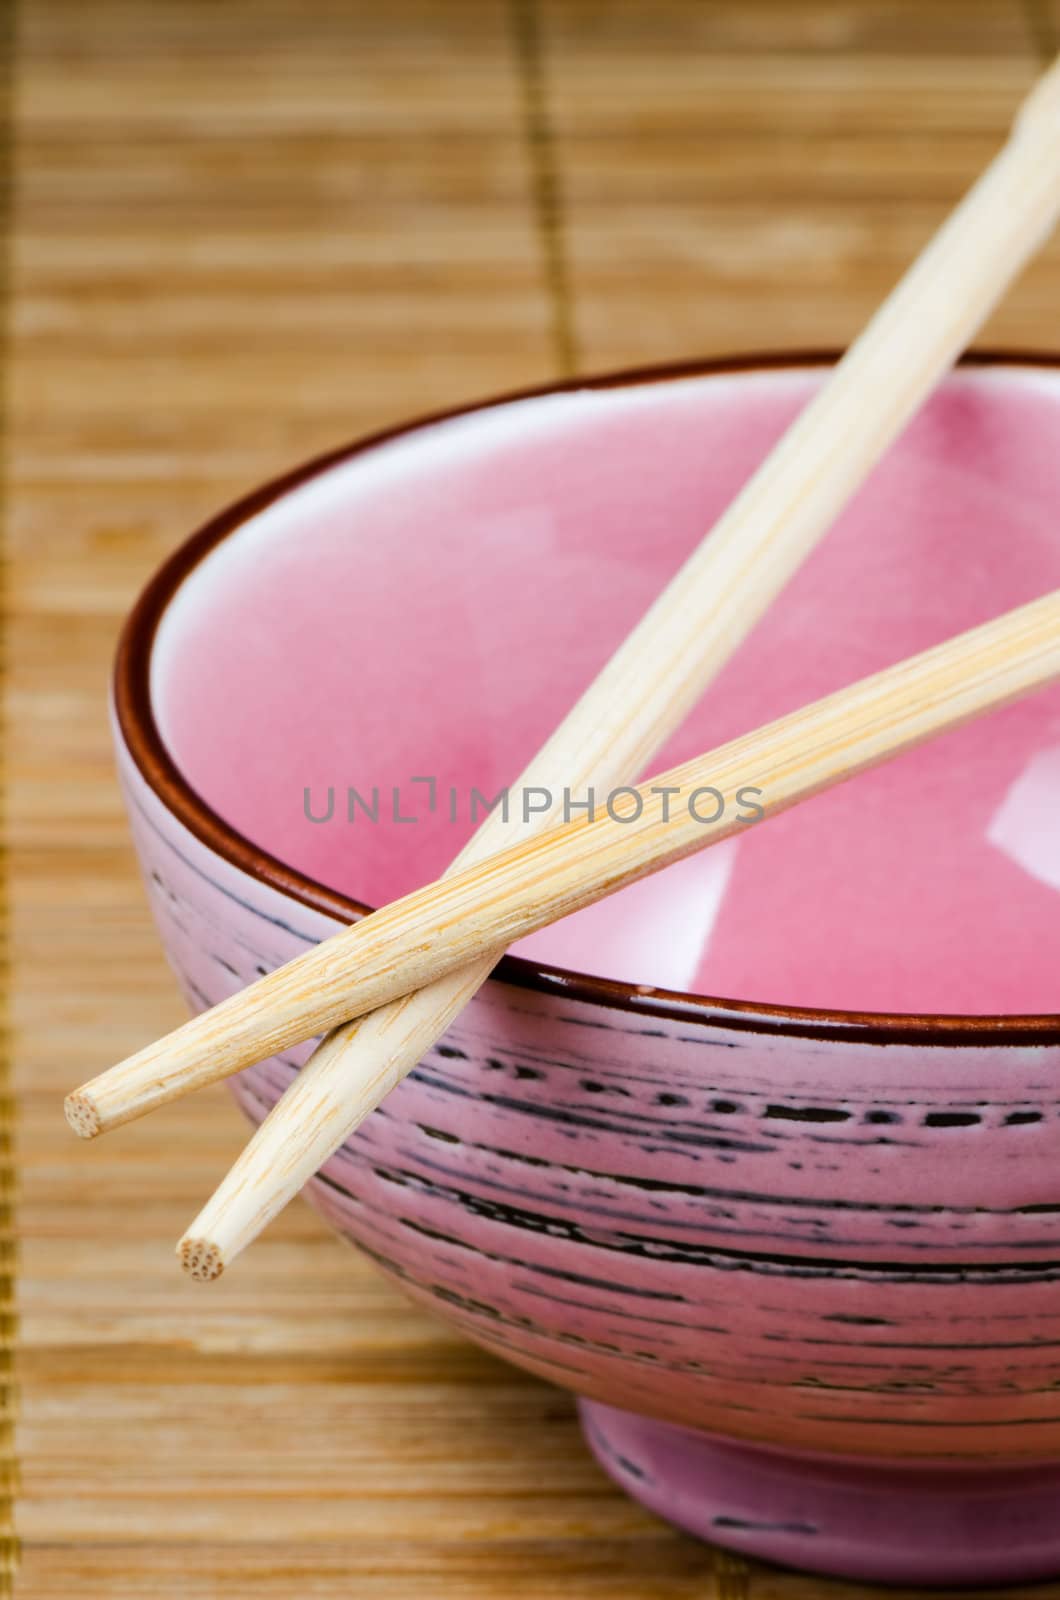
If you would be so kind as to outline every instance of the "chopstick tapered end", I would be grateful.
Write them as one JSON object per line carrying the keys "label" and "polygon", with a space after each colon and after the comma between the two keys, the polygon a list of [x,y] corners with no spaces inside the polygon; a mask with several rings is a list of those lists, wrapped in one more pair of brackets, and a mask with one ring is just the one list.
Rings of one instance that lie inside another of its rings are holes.
{"label": "chopstick tapered end", "polygon": [[83,1090],[78,1090],[67,1096],[64,1103],[64,1109],[67,1122],[74,1132],[83,1139],[94,1139],[101,1131],[101,1121],[98,1109],[92,1097]]}
{"label": "chopstick tapered end", "polygon": [[208,1239],[187,1234],[176,1247],[184,1271],[196,1281],[207,1282],[216,1280],[224,1271],[224,1262],[220,1248]]}

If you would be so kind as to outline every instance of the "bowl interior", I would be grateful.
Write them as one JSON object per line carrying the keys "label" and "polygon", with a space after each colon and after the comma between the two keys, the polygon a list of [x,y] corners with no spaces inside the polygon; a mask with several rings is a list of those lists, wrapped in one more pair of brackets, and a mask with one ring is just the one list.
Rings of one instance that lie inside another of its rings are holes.
{"label": "bowl interior", "polygon": [[[804,369],[674,379],[523,400],[426,427],[352,456],[256,513],[190,572],[163,616],[152,654],[151,694],[162,739],[193,786],[234,829],[314,879],[370,904],[391,898],[441,871],[472,830],[472,789],[489,798],[509,782],[708,528],[822,378]],[[1050,689],[842,787],[523,942],[520,954],[627,981],[785,1005],[889,1011],[992,1013],[1056,1010],[1054,948],[1060,917],[1060,689]],[[1060,380],[1047,370],[966,368],[941,388],[652,766],[656,772],[1060,584]]]}

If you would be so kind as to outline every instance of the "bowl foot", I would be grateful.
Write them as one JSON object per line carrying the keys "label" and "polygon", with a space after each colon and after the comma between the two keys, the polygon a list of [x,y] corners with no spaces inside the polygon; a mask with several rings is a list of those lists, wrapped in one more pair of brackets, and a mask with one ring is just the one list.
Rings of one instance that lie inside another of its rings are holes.
{"label": "bowl foot", "polygon": [[795,1456],[740,1444],[583,1400],[579,1407],[587,1442],[603,1468],[624,1490],[660,1516],[711,1543],[774,1562],[820,1572],[884,1582],[930,1584],[986,1584],[1035,1580],[1060,1574],[1060,1466],[983,1469],[909,1467],[815,1456]]}

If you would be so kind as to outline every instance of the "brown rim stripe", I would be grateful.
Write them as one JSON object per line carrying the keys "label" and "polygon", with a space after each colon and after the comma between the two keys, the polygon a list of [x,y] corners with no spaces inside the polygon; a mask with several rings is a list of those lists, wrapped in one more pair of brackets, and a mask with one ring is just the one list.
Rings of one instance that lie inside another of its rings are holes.
{"label": "brown rim stripe", "polygon": [[540,245],[544,278],[549,303],[554,360],[559,377],[568,378],[577,371],[577,350],[557,146],[550,115],[539,0],[510,0],[510,15],[522,101],[525,138],[531,181],[533,214]]}
{"label": "brown rim stripe", "polygon": [[[284,494],[335,465],[449,417],[469,415],[500,403],[581,389],[601,390],[733,373],[786,370],[828,365],[838,358],[834,349],[710,359],[625,371],[532,387],[434,413],[361,439],[308,462],[257,489],[213,518],[173,552],[148,584],[129,617],[119,644],[114,677],[115,710],[122,736],[143,779],[187,830],[221,858],[271,889],[345,923],[374,909],[303,875],[253,843],[220,818],[184,777],[162,741],[149,696],[150,658],[156,631],[172,596],[196,566],[231,533]],[[494,976],[511,986],[623,1012],[628,1018],[649,1017],[734,1031],[873,1045],[996,1046],[1060,1044],[1060,1014],[966,1015],[869,1013],[784,1006],[656,989],[646,994],[627,984],[506,954],[497,965]],[[976,353],[961,364],[978,367],[1004,364],[1060,372],[1060,355],[996,351]]]}
{"label": "brown rim stripe", "polygon": [[[17,1391],[15,1374],[17,1250],[15,1215],[16,1178],[14,1148],[16,1108],[12,1090],[12,1032],[10,1015],[11,963],[6,749],[8,672],[7,637],[10,592],[7,549],[8,497],[7,462],[9,449],[6,413],[0,413],[0,736],[0,1018],[0,1596],[13,1594],[19,1551],[15,1528],[15,1507],[19,1476],[15,1434]],[[13,62],[15,35],[15,0],[0,7],[0,253],[0,357],[7,361],[10,327],[10,247],[12,227]]]}

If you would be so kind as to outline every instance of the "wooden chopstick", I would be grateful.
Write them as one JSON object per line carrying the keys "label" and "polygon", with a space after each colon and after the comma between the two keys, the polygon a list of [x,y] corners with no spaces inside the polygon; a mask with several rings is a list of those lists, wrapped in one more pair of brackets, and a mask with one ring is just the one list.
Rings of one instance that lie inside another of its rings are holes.
{"label": "wooden chopstick", "polygon": [[[764,818],[1060,676],[1060,589],[1056,591],[761,728],[621,795],[611,808],[520,840],[498,854],[404,897],[344,930],[183,1027],[81,1091],[99,1119],[173,1098],[326,1028],[335,1017],[361,1014],[422,986],[681,858],[749,826],[740,796],[751,789]],[[319,1131],[299,1113],[297,1094],[287,1096],[271,1115],[279,1149],[288,1158]],[[264,1164],[258,1179],[268,1189],[272,1165]],[[254,1204],[253,1184],[244,1186],[245,1203]]]}
{"label": "wooden chopstick", "polygon": [[[524,776],[523,783],[607,784],[635,775],[736,646],[980,323],[1003,289],[1053,224],[1060,198],[1060,67],[1058,62],[1038,82],[1018,114],[1012,138],[873,319],[814,402],[808,407],[718,524],[708,541],[631,638],[618,660],[586,695]],[[328,1036],[289,1090],[298,1112],[321,1131],[294,1151],[279,1148],[285,1120],[267,1120],[178,1247],[190,1265],[189,1240],[202,1236],[216,1240],[218,1259],[232,1260],[443,1033],[489,973],[498,952]],[[637,678],[625,671],[638,655],[663,691],[644,703],[627,739],[613,724]],[[457,871],[499,847],[496,830],[487,824],[453,865]],[[246,1186],[256,1187],[256,1206],[245,1204]],[[256,1178],[268,1167],[269,1193]]]}
{"label": "wooden chopstick", "polygon": [[[554,788],[615,784],[642,767],[737,646],[978,326],[1054,221],[1060,196],[1057,129],[1060,125],[1060,71],[1055,65],[1027,100],[1008,145],[980,179],[787,434],[523,776],[522,782]],[[330,1140],[322,1160],[437,1038],[491,969],[499,950],[414,996],[325,1041],[297,1082],[301,1096],[313,1092],[318,1121]],[[173,1097],[163,1085],[122,1094],[154,1047],[69,1098],[67,1114],[78,1131],[90,1136]],[[299,1159],[274,1164],[274,1213],[311,1173],[305,1149]],[[225,1197],[238,1196],[244,1182],[241,1163],[215,1199],[214,1213],[231,1216],[230,1255],[249,1240]],[[497,824],[491,819],[453,865],[458,870],[498,849]],[[290,1018],[259,1032],[261,1054],[279,1047]],[[187,1079],[187,1087],[234,1069],[223,1053],[213,1073]],[[198,1019],[182,1031],[189,1047],[207,1019]],[[249,1147],[263,1149],[271,1136],[268,1122]],[[268,1208],[255,1211],[260,1226]]]}

